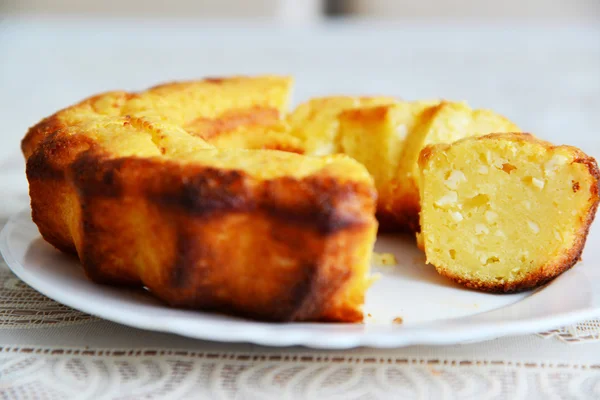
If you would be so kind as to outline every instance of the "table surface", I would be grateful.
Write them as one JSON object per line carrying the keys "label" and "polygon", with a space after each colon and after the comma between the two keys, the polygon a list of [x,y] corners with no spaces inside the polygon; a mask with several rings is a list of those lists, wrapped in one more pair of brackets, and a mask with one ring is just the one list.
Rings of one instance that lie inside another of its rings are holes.
{"label": "table surface", "polygon": [[[162,81],[234,74],[281,73],[296,76],[296,101],[323,94],[392,94],[408,99],[431,98],[466,99],[472,106],[491,108],[518,122],[522,128],[552,141],[577,145],[593,156],[600,156],[600,26],[450,25],[385,25],[369,23],[338,23],[293,29],[244,23],[201,24],[182,20],[89,20],[21,18],[0,18],[0,118],[3,128],[0,137],[0,227],[10,215],[28,206],[27,186],[18,147],[25,130],[41,118],[92,93],[113,89],[140,89]],[[0,261],[0,398],[93,398],[138,398],[144,396],[235,398],[291,398],[381,398],[393,393],[402,398],[600,398],[600,320],[540,334],[492,340],[484,343],[435,347],[416,346],[393,350],[357,349],[346,351],[316,351],[304,348],[268,348],[247,344],[221,344],[132,329],[95,318],[64,307],[36,293],[10,274]]]}

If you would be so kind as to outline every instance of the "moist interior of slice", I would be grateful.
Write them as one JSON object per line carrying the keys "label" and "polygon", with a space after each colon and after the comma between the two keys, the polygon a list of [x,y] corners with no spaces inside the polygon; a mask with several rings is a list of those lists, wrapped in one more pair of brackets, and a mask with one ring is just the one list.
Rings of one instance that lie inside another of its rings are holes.
{"label": "moist interior of slice", "polygon": [[433,100],[407,102],[399,101],[392,104],[357,108],[344,111],[339,116],[338,150],[354,158],[365,165],[374,178],[379,195],[378,214],[385,229],[418,231],[419,185],[418,155],[424,146],[437,143],[448,143],[466,137],[483,135],[492,132],[504,132],[519,131],[518,127],[504,117],[490,110],[474,110],[464,103]]}
{"label": "moist interior of slice", "polygon": [[378,190],[383,191],[389,183],[397,178],[396,174],[402,161],[402,151],[408,135],[414,128],[420,114],[426,109],[438,103],[436,100],[431,101],[397,102],[393,104],[370,107],[364,107],[343,111],[339,117],[339,151],[352,157],[367,167],[373,177]]}
{"label": "moist interior of slice", "polygon": [[424,147],[432,144],[449,143],[468,137],[487,135],[491,133],[516,132],[521,131],[516,125],[506,118],[490,110],[482,109],[473,109],[465,103],[444,101],[436,105],[428,108],[419,115],[419,119],[415,124],[408,136],[400,156],[401,160],[397,174],[398,191],[405,192],[408,197],[412,197],[414,201],[418,202],[418,195],[420,175],[418,163],[419,154]]}
{"label": "moist interior of slice", "polygon": [[575,161],[583,156],[579,150],[566,146],[555,147],[526,135],[506,134],[466,139],[450,145],[440,145],[425,149],[421,155],[420,164],[422,176],[421,240],[429,263],[434,265],[441,273],[488,289],[524,280],[536,275],[552,274],[554,267],[567,260],[572,249],[585,239],[590,212],[597,203],[597,178],[591,174],[588,165]]}

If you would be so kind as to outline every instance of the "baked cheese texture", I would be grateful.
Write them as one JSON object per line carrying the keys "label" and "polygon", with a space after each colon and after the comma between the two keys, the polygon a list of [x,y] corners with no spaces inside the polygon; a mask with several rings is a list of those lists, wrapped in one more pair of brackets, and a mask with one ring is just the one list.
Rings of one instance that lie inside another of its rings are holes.
{"label": "baked cheese texture", "polygon": [[298,106],[287,118],[289,134],[300,142],[305,155],[318,155],[345,154],[355,159],[365,166],[373,178],[378,194],[377,216],[380,230],[415,232],[419,230],[419,175],[417,162],[420,151],[429,144],[447,143],[466,137],[488,134],[494,132],[519,132],[519,128],[506,118],[490,110],[473,110],[466,103],[435,100],[406,101],[384,96],[363,97],[333,96],[312,99]]}
{"label": "baked cheese texture", "polygon": [[599,172],[595,160],[574,147],[553,145],[526,134],[492,134],[479,137],[462,139],[453,143],[428,146],[420,153],[421,227],[420,241],[429,264],[433,264],[439,273],[471,288],[493,292],[511,292],[533,288],[551,280],[575,264],[579,259],[598,206]]}
{"label": "baked cheese texture", "polygon": [[[44,239],[62,251],[77,255],[89,279],[106,284],[146,288],[156,297],[173,306],[219,312],[266,321],[310,321],[361,322],[365,293],[373,279],[368,272],[377,229],[418,231],[421,209],[421,243],[429,260],[442,273],[469,286],[490,291],[512,291],[536,286],[571,266],[579,256],[598,201],[598,173],[593,160],[571,147],[555,147],[523,134],[482,135],[520,130],[511,121],[489,110],[474,110],[463,103],[434,100],[409,102],[385,96],[365,97],[338,96],[313,99],[288,112],[292,78],[279,76],[217,78],[164,84],[136,93],[117,91],[97,95],[53,114],[30,129],[22,142],[30,191],[32,217]],[[524,229],[514,227],[521,220]]]}
{"label": "baked cheese texture", "polygon": [[294,153],[304,152],[301,141],[290,134],[285,116],[292,82],[288,77],[266,76],[262,77],[239,77],[167,84],[138,93],[112,92],[93,97],[53,114],[30,129],[22,143],[30,189],[32,216],[45,240],[62,251],[77,254],[87,275],[97,283],[144,288],[171,306],[221,312],[265,321],[319,321],[352,322],[361,321],[365,293],[370,283],[369,263],[377,229],[375,215],[376,195],[373,180],[364,166],[346,155],[311,157]]}
{"label": "baked cheese texture", "polygon": [[420,178],[417,161],[420,151],[427,145],[438,143],[450,143],[461,138],[488,134],[494,132],[519,132],[519,128],[506,118],[490,110],[473,110],[466,103],[432,100],[428,101],[398,102],[377,107],[364,107],[345,111],[339,115],[341,152],[349,155],[365,165],[374,178],[379,197],[377,215],[381,229],[395,231],[419,231],[418,215],[420,208],[419,192]]}
{"label": "baked cheese texture", "polygon": [[340,145],[338,115],[346,110],[361,107],[375,106],[382,104],[390,104],[396,102],[395,98],[381,96],[377,97],[330,96],[312,99],[299,105],[294,111],[287,116],[287,121],[290,127],[290,134],[300,140],[306,154],[320,156],[344,152]]}

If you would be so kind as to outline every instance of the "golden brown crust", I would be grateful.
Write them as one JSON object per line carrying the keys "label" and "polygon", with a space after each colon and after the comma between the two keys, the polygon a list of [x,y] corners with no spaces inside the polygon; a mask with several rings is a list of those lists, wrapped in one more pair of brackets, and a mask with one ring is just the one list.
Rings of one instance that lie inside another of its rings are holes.
{"label": "golden brown crust", "polygon": [[[87,275],[97,283],[148,288],[157,297],[174,306],[223,312],[269,321],[360,321],[367,282],[366,272],[353,267],[365,264],[378,226],[374,217],[376,194],[369,182],[342,181],[326,174],[265,179],[258,179],[242,170],[226,170],[159,157],[114,157],[86,134],[73,134],[65,115],[68,109],[47,118],[32,128],[21,144],[26,157],[33,219],[45,240],[64,252],[77,253]],[[92,109],[99,96],[73,106]],[[272,111],[256,117],[257,124],[272,117]]]}
{"label": "golden brown crust", "polygon": [[[300,154],[304,154],[304,149],[299,141],[284,132],[285,125],[278,109],[265,107],[250,107],[252,108],[230,110],[215,118],[209,118],[201,117],[189,122],[184,128],[191,134],[195,135],[218,147],[235,143],[240,147],[258,149],[278,150]],[[253,142],[250,135],[254,135],[255,139]],[[272,131],[274,135],[267,135]]]}
{"label": "golden brown crust", "polygon": [[[436,268],[439,273],[460,284],[473,289],[495,293],[510,293],[533,289],[551,281],[580,261],[590,227],[594,220],[600,200],[600,172],[596,160],[575,147],[562,145],[554,145],[549,142],[541,140],[530,134],[524,133],[495,133],[476,138],[475,140],[491,140],[499,138],[515,141],[526,141],[541,144],[549,150],[560,148],[567,148],[577,156],[573,162],[584,165],[595,183],[590,186],[590,195],[585,220],[581,221],[580,227],[573,246],[560,257],[549,264],[542,266],[532,273],[527,274],[522,280],[507,282],[493,282],[470,279],[465,279],[444,268]],[[423,167],[434,154],[451,146],[447,144],[439,144],[426,147],[420,152],[419,165]],[[468,138],[462,140],[474,140]]]}
{"label": "golden brown crust", "polygon": [[101,94],[90,97],[78,103],[57,112],[51,116],[44,119],[29,129],[26,135],[21,142],[21,149],[26,159],[29,158],[42,142],[48,137],[52,140],[51,135],[59,133],[67,128],[66,124],[62,119],[63,116],[75,109],[79,110],[83,113],[87,112],[102,115],[97,106],[98,101],[103,103],[104,113],[114,110],[119,110],[127,100],[134,96],[129,93],[121,91],[114,91]]}
{"label": "golden brown crust", "polygon": [[[556,146],[549,142],[542,140],[527,132],[509,132],[505,133],[492,133],[478,137],[474,140],[493,140],[500,137],[504,139],[518,142],[527,141],[542,144],[550,150],[557,147],[568,147],[587,158],[587,156],[578,149],[574,147],[562,145],[560,146]],[[442,152],[449,148],[450,146],[460,142],[474,139],[471,137],[467,137],[450,144],[448,143],[434,144],[424,147],[419,154],[418,161],[419,166],[422,167],[426,165],[433,155],[439,152]]]}
{"label": "golden brown crust", "polygon": [[420,231],[419,216],[420,209],[419,198],[414,196],[414,191],[412,192],[403,192],[402,195],[396,195],[395,197],[389,196],[387,203],[384,198],[378,205],[377,216],[381,232],[385,232],[412,233]]}
{"label": "golden brown crust", "polygon": [[340,112],[339,117],[351,121],[357,121],[363,123],[369,123],[369,121],[377,122],[385,119],[393,105],[384,104],[384,105],[373,106],[356,108],[347,109]]}
{"label": "golden brown crust", "polygon": [[437,144],[429,145],[423,148],[419,154],[418,163],[420,168],[423,168],[431,159],[434,154],[438,152],[442,152],[449,148],[450,144],[443,143],[441,144]]}
{"label": "golden brown crust", "polygon": [[[96,282],[114,285],[145,286],[161,299],[175,306],[220,311],[263,320],[280,321],[324,320],[352,322],[362,320],[362,315],[356,305],[330,308],[329,304],[335,293],[354,277],[346,266],[358,262],[346,248],[358,246],[374,231],[375,223],[372,215],[362,209],[367,202],[374,208],[376,195],[371,188],[339,183],[330,179],[309,178],[301,181],[283,178],[254,187],[248,177],[237,171],[223,171],[135,158],[106,159],[92,151],[83,151],[66,170],[48,169],[54,157],[40,162],[41,155],[30,158],[27,168],[30,177],[33,217],[45,239],[62,251],[75,252],[70,235],[72,229],[79,229],[80,241],[77,252],[87,275]],[[255,257],[254,264],[264,266],[253,292],[232,287],[225,297],[216,294],[228,288],[229,275],[225,274],[215,283],[204,283],[200,277],[217,275],[217,271],[234,269]],[[64,207],[64,196],[77,197],[82,215],[74,228],[55,213]],[[146,264],[161,259],[164,271],[144,274],[131,269],[129,263],[142,254]],[[271,256],[276,265],[278,256],[294,261],[283,277],[279,271],[269,269]],[[252,242],[241,255],[236,247],[244,229],[251,229],[247,236]],[[139,231],[152,232],[151,244],[148,239]],[[160,249],[169,243],[176,243],[175,249]],[[136,215],[135,224],[126,216]],[[227,222],[240,217],[244,222]],[[252,249],[259,249],[259,253],[252,254]],[[63,196],[57,196],[57,191],[64,192]]]}
{"label": "golden brown crust", "polygon": [[260,126],[270,126],[280,121],[281,117],[277,109],[271,108],[264,108],[254,107],[249,109],[237,110],[232,110],[223,114],[217,118],[197,118],[186,125],[186,130],[191,133],[201,136],[204,140],[209,140],[216,136],[232,131],[241,127],[245,127],[250,128]]}
{"label": "golden brown crust", "polygon": [[[146,250],[145,257],[164,260],[160,272],[140,271],[141,283],[162,299],[175,306],[216,310],[264,320],[282,321],[327,319],[328,313],[325,306],[338,289],[349,281],[351,271],[345,268],[348,256],[344,248],[337,250],[333,243],[360,241],[373,222],[360,213],[347,213],[353,202],[364,201],[356,198],[358,193],[368,201],[374,197],[371,190],[329,180],[310,178],[301,182],[286,178],[256,186],[242,172],[213,170],[195,166],[182,167],[175,163],[161,163],[135,158],[100,161],[93,154],[85,153],[73,165],[73,181],[81,200],[83,242],[79,255],[87,274],[97,282],[115,284],[139,284],[135,276],[128,276],[127,269],[115,270],[115,260],[132,259],[134,253],[146,249],[159,249],[169,243],[174,247],[160,252]],[[255,264],[264,266],[254,291],[236,290],[233,277],[222,271],[235,270],[249,258],[256,257]],[[278,271],[269,271],[269,259],[278,256],[295,262],[282,277]],[[153,232],[156,241],[144,246],[137,231],[141,228]],[[133,213],[133,206],[140,215],[135,219],[145,225],[132,231],[132,224],[122,218]],[[361,316],[352,309],[346,309],[342,320],[358,320]],[[252,242],[241,254],[238,248],[240,236]],[[230,290],[225,297],[218,294],[222,290]],[[337,268],[339,273],[331,274],[329,268]],[[254,255],[251,248],[260,249],[260,253]]]}

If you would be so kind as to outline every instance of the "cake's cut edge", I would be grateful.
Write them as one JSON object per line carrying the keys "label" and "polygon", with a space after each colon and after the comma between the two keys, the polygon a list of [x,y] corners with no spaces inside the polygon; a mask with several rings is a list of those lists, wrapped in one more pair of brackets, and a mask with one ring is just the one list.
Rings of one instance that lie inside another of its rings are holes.
{"label": "cake's cut edge", "polygon": [[[554,259],[550,262],[540,266],[533,272],[528,273],[524,278],[517,281],[491,282],[487,280],[478,279],[458,273],[451,268],[433,263],[439,273],[458,283],[470,288],[483,291],[497,293],[508,293],[532,289],[550,281],[569,269],[579,261],[585,245],[591,224],[593,223],[600,199],[599,193],[600,183],[600,173],[596,160],[575,147],[563,145],[557,146],[525,133],[496,133],[474,138],[466,138],[451,144],[436,144],[425,147],[419,156],[419,164],[422,174],[426,175],[423,171],[433,157],[438,154],[443,154],[456,145],[466,141],[476,140],[483,141],[489,140],[526,141],[540,146],[547,151],[564,150],[573,154],[573,160],[571,164],[579,164],[585,167],[591,181],[589,188],[590,194],[586,209],[582,210],[585,215],[577,226],[576,237],[572,244],[561,256]],[[427,253],[427,225],[424,231],[418,234],[417,240],[421,248]],[[572,188],[574,193],[581,189],[578,181]],[[420,216],[423,222],[423,209]],[[420,190],[425,191],[425,185]]]}

